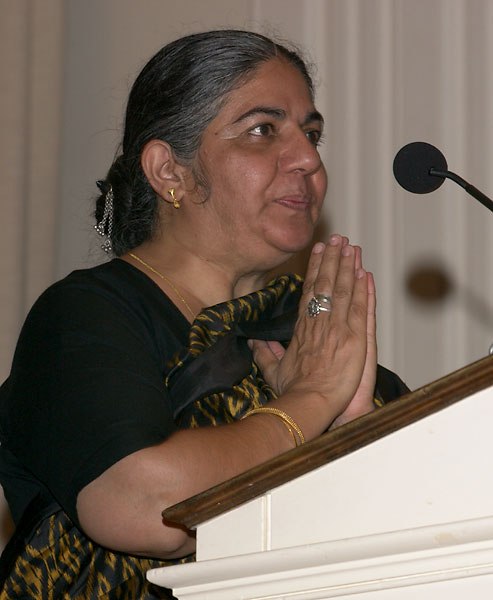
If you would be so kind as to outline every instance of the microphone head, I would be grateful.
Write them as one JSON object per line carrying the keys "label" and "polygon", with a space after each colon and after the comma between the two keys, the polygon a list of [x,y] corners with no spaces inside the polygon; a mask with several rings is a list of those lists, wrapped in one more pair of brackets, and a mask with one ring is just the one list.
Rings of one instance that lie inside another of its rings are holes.
{"label": "microphone head", "polygon": [[413,193],[422,194],[434,191],[442,184],[445,178],[438,176],[430,175],[430,169],[434,168],[441,171],[447,171],[448,166],[445,157],[437,148],[430,144],[423,142],[413,142],[402,147],[396,155],[393,164],[393,169],[394,175],[398,183],[406,190]]}

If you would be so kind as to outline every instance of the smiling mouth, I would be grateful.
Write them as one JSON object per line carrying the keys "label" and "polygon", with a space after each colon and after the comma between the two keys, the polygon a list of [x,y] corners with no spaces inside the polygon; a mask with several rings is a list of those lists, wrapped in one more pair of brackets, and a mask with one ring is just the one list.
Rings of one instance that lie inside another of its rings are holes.
{"label": "smiling mouth", "polygon": [[276,200],[276,203],[288,208],[298,211],[303,211],[307,209],[310,205],[310,201],[308,197],[304,195],[292,195],[288,196],[285,196]]}

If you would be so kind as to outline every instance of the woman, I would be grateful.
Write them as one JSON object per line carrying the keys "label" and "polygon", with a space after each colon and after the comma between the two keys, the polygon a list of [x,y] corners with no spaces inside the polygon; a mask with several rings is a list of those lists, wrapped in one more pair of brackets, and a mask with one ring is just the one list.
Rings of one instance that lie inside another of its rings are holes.
{"label": "woman", "polygon": [[1,480],[18,530],[3,558],[4,597],[139,598],[172,597],[145,584],[145,571],[165,561],[186,560],[194,553],[194,535],[160,519],[161,510],[373,409],[375,396],[384,402],[407,389],[381,368],[377,387],[374,286],[372,276],[361,267],[361,251],[337,234],[313,247],[303,289],[297,276],[283,276],[266,287],[266,274],[310,243],[326,190],[326,174],[317,149],[322,136],[323,119],[314,106],[312,81],[299,55],[260,35],[239,31],[217,31],[185,37],[164,47],[144,68],[133,87],[128,102],[122,151],[101,183],[96,212],[98,231],[106,238],[103,247],[119,257],[93,269],[76,272],[47,290],[32,309],[21,334],[11,374],[2,389]]}

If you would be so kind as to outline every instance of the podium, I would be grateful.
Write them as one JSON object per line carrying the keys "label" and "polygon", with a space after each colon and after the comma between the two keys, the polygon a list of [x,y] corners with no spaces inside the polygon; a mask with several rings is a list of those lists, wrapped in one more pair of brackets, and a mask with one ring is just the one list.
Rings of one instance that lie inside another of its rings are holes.
{"label": "podium", "polygon": [[178,600],[321,600],[347,597],[353,600],[464,599],[467,593],[473,600],[492,599],[493,595],[493,357],[486,357],[337,429],[166,510],[164,518],[197,530],[197,562],[150,570],[148,580],[171,589]]}

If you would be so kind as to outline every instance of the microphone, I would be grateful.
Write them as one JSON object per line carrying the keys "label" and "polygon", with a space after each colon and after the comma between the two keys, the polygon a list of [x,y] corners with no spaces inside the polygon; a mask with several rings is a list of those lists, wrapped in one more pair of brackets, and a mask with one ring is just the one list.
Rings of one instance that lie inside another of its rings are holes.
{"label": "microphone", "polygon": [[399,184],[409,192],[420,194],[431,192],[439,188],[447,177],[462,187],[493,213],[493,202],[485,194],[456,174],[448,170],[447,162],[443,154],[436,147],[424,142],[412,142],[401,148],[394,158],[393,167],[394,176]]}

